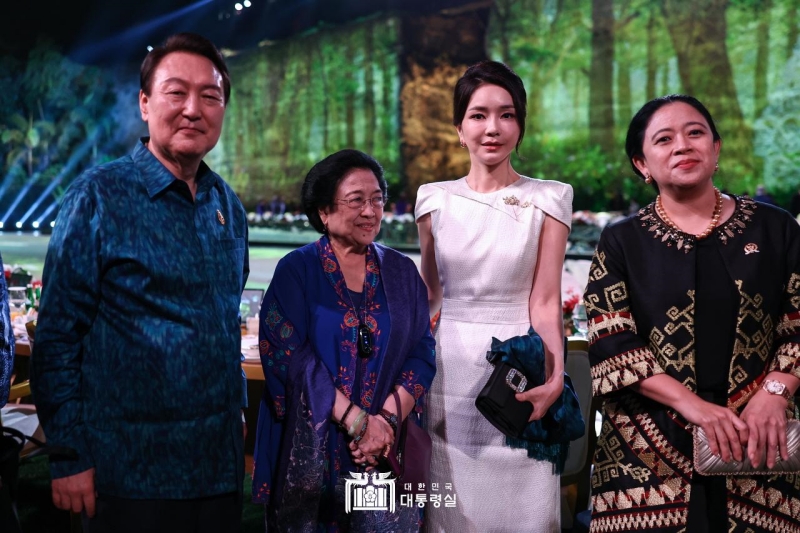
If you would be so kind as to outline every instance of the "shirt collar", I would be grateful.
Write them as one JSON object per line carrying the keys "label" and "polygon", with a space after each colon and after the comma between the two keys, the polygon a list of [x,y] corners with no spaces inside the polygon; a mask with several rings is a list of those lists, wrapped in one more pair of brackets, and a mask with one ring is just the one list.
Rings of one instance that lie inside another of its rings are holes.
{"label": "shirt collar", "polygon": [[[135,165],[140,171],[149,196],[153,198],[171,185],[177,179],[149,150],[146,145],[150,137],[142,137],[134,149],[132,156]],[[201,161],[196,177],[197,183],[197,194],[205,193],[213,186],[220,187],[217,176],[205,163]]]}

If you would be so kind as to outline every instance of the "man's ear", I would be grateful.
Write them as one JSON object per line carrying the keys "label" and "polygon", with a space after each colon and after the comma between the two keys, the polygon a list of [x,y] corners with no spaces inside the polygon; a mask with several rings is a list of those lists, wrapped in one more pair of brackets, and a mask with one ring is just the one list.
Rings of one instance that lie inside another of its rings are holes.
{"label": "man's ear", "polygon": [[139,106],[142,120],[146,122],[148,121],[148,114],[149,116],[148,109],[149,97],[140,89],[139,96]]}

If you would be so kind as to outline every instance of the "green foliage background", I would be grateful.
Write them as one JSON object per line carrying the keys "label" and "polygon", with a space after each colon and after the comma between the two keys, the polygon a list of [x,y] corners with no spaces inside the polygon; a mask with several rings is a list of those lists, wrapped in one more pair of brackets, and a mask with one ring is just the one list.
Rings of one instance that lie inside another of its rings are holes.
{"label": "green foliage background", "polygon": [[[465,9],[489,9],[488,23],[474,39],[485,44],[486,56],[507,62],[522,76],[528,92],[528,128],[515,168],[525,175],[569,182],[575,187],[575,209],[604,210],[616,194],[642,204],[653,198],[653,192],[634,178],[623,152],[624,132],[633,113],[650,98],[674,92],[688,92],[703,101],[714,115],[723,140],[717,184],[731,191],[753,193],[762,182],[784,206],[800,185],[800,48],[798,44],[798,0],[695,0],[690,4],[677,0],[496,0],[478,5],[465,2]],[[411,155],[403,149],[403,128],[413,121],[411,132],[432,132],[451,145],[450,109],[402,120],[400,93],[414,73],[402,69],[409,51],[423,48],[408,39],[403,24],[429,25],[431,18],[386,13],[335,27],[322,27],[287,40],[236,53],[228,58],[234,87],[220,143],[207,159],[234,186],[248,208],[278,192],[291,204],[309,167],[327,154],[348,146],[372,153],[386,167],[391,194],[416,195],[404,173]],[[21,191],[31,190],[21,203],[32,204],[37,194],[46,196],[43,206],[54,202],[81,169],[128,153],[136,137],[146,131],[138,117],[135,74],[76,64],[63,57],[56,48],[42,42],[24,58],[0,57],[0,216]],[[427,63],[440,66],[442,75],[423,78],[451,80],[453,67],[464,68],[455,58],[435,50]],[[424,168],[430,180],[458,178],[461,169],[458,164],[447,170]],[[440,35],[419,30],[413,35]],[[441,17],[468,16],[445,12]]]}
{"label": "green foliage background", "polygon": [[128,123],[136,111],[135,87],[127,83],[119,83],[114,72],[75,63],[67,59],[47,41],[41,41],[28,55],[25,61],[8,56],[0,57],[0,147],[2,178],[0,182],[0,216],[6,212],[22,191],[28,191],[20,207],[24,209],[41,197],[41,212],[59,199],[69,182],[84,168],[116,158],[128,149],[141,127],[137,124],[131,128]]}
{"label": "green foliage background", "polygon": [[[695,95],[711,110],[723,140],[717,184],[733,192],[753,194],[761,182],[783,206],[800,185],[797,169],[800,157],[800,49],[798,45],[798,0],[698,0],[690,3],[678,1],[608,0],[550,2],[535,0],[494,0],[487,41],[491,58],[507,62],[522,76],[528,90],[529,132],[520,151],[528,157],[514,167],[526,174],[568,181],[576,188],[575,208],[602,209],[617,191],[641,203],[649,202],[655,193],[635,178],[624,155],[624,139],[628,122],[639,107],[653,97],[680,92]],[[593,32],[603,25],[595,13],[604,6],[609,9],[613,44],[605,65],[611,76],[610,84],[599,88],[597,72],[592,70]],[[591,123],[592,112],[607,106],[607,118],[599,126]],[[592,101],[592,90],[603,91],[599,103]]]}
{"label": "green foliage background", "polygon": [[211,155],[212,167],[219,169],[249,205],[280,193],[291,202],[299,196],[299,185],[312,165],[327,155],[342,148],[357,148],[374,155],[385,168],[388,180],[396,191],[400,179],[398,101],[399,77],[397,59],[397,21],[392,18],[365,21],[342,27],[317,31],[290,41],[235,56],[229,60],[233,87],[220,143]]}

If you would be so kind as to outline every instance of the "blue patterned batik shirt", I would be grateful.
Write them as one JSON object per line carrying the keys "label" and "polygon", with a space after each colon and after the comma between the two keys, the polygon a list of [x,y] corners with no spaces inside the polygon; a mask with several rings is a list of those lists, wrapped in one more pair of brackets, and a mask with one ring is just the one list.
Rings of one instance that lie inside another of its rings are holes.
{"label": "blue patterned batik shirt", "polygon": [[202,497],[240,490],[243,471],[242,408],[246,386],[241,366],[239,300],[249,272],[246,214],[234,191],[202,162],[196,177],[197,189],[194,202],[187,184],[173,176],[140,142],[131,155],[87,171],[73,182],[64,198],[49,245],[43,275],[43,291],[32,359],[33,396],[49,444],[76,449],[78,460],[50,460],[54,479],[96,468],[95,486],[98,493],[128,498],[179,499]]}
{"label": "blue patterned batik shirt", "polygon": [[[13,369],[15,343],[13,329],[10,317],[10,312],[8,298],[8,291],[4,275],[0,272],[0,408],[7,402],[10,388],[10,380]],[[0,268],[4,264],[0,255]]]}

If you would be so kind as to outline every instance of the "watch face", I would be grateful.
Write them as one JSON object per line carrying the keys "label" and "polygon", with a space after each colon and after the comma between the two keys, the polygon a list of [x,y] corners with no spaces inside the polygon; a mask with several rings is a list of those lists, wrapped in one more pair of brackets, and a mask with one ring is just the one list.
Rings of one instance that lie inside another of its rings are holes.
{"label": "watch face", "polygon": [[779,395],[783,393],[785,386],[784,384],[777,381],[770,380],[770,381],[765,382],[765,390],[770,393]]}

